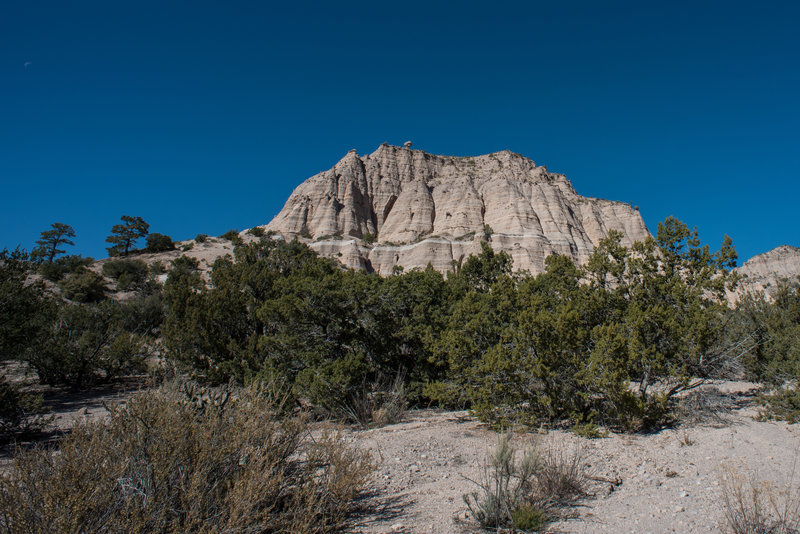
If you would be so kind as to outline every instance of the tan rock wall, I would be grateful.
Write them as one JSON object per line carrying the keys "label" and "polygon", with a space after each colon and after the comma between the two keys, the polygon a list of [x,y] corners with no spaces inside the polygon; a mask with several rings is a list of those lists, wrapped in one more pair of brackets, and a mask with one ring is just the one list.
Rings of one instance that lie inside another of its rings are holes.
{"label": "tan rock wall", "polygon": [[[626,246],[649,235],[640,214],[627,204],[578,196],[565,176],[550,172],[526,158],[508,151],[474,157],[437,156],[409,148],[382,145],[373,153],[362,157],[351,151],[331,169],[309,178],[294,191],[283,209],[266,227],[288,239],[297,237],[308,242],[321,254],[338,257],[348,267],[373,269],[382,274],[389,274],[396,264],[407,270],[431,265],[439,271],[448,271],[454,263],[480,251],[480,240],[487,240],[494,249],[507,251],[514,259],[515,268],[537,273],[544,269],[544,259],[552,253],[567,254],[580,263],[585,262],[596,244],[613,228],[624,233]],[[360,240],[367,233],[377,237],[375,244],[369,245]]]}

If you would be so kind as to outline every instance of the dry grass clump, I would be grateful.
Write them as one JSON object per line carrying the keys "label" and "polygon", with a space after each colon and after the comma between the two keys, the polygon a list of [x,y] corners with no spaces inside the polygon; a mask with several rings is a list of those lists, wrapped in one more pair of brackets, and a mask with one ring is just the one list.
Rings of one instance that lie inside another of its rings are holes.
{"label": "dry grass clump", "polygon": [[405,388],[404,378],[402,374],[397,376],[390,382],[383,380],[378,380],[369,386],[364,385],[339,406],[332,410],[330,415],[341,420],[356,424],[364,428],[375,426],[380,427],[401,422],[407,412],[408,406]]}
{"label": "dry grass clump", "polygon": [[675,420],[683,425],[695,426],[700,425],[707,425],[718,426],[727,424],[730,418],[730,414],[736,407],[736,401],[729,395],[724,394],[718,387],[709,386],[696,389],[681,397],[676,404],[674,411]]}
{"label": "dry grass clump", "polygon": [[254,388],[217,395],[173,385],[137,395],[124,406],[113,409],[109,421],[80,424],[51,451],[42,447],[15,455],[12,471],[0,479],[0,529],[9,532],[264,532],[320,533],[339,530],[348,524],[374,466],[368,455],[347,448],[338,435],[326,434],[314,440],[304,417],[280,417],[281,407],[275,399]]}
{"label": "dry grass clump", "polygon": [[722,492],[727,530],[732,534],[797,534],[800,530],[800,489],[793,487],[794,479],[794,468],[788,484],[780,487],[768,482],[759,480],[751,473],[746,474],[730,465],[723,467],[722,480]]}
{"label": "dry grass clump", "polygon": [[471,516],[484,528],[536,531],[543,530],[548,522],[565,516],[565,509],[587,494],[590,475],[585,450],[581,448],[568,448],[562,443],[545,449],[531,448],[524,451],[520,460],[516,459],[517,451],[510,443],[511,434],[505,434],[500,437],[498,445],[485,468],[482,480],[474,481],[479,490],[463,496]]}

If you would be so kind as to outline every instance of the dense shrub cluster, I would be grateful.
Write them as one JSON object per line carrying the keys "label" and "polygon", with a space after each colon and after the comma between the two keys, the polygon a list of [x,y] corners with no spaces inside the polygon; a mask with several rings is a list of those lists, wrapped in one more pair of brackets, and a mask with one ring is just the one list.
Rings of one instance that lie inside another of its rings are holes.
{"label": "dense shrub cluster", "polygon": [[763,406],[762,415],[766,418],[774,417],[794,422],[800,420],[800,341],[800,280],[781,280],[771,291],[770,299],[763,294],[745,296],[730,314],[727,331],[732,360],[748,379],[765,384],[767,390],[758,398]]}
{"label": "dense shrub cluster", "polygon": [[[736,279],[728,272],[736,257],[728,239],[717,253],[700,244],[697,233],[671,217],[659,225],[657,235],[628,249],[621,246],[621,234],[613,232],[596,249],[585,267],[576,267],[566,256],[547,257],[545,272],[537,276],[514,272],[510,256],[484,245],[482,252],[457,265],[447,278],[432,269],[396,272],[390,277],[343,269],[335,260],[321,258],[302,243],[265,239],[235,246],[234,256],[217,259],[207,277],[199,272],[197,260],[184,256],[151,269],[139,260],[117,259],[104,263],[103,273],[117,280],[117,288],[136,290],[124,305],[107,302],[102,278],[82,266],[59,282],[65,302],[25,279],[35,266],[19,253],[4,253],[6,308],[2,343],[17,348],[4,350],[3,359],[27,360],[47,383],[81,387],[137,368],[159,338],[159,353],[185,366],[197,379],[210,383],[269,381],[283,384],[298,403],[363,424],[396,419],[406,404],[466,407],[493,425],[570,425],[591,433],[600,425],[629,431],[656,426],[670,419],[671,399],[708,376],[747,376],[784,389],[776,399],[791,412],[800,368],[800,307],[797,286],[781,285],[773,302],[749,297],[734,311],[724,305],[725,292]],[[163,291],[155,277],[169,271]]]}
{"label": "dense shrub cluster", "polygon": [[151,253],[167,251],[173,250],[175,247],[173,240],[167,235],[156,233],[151,233],[146,238],[146,250]]}
{"label": "dense shrub cluster", "polygon": [[4,377],[0,377],[0,446],[17,436],[25,436],[40,431],[49,420],[43,412],[42,404],[43,400],[41,395],[37,395],[25,390],[21,385],[8,383]]}
{"label": "dense shrub cluster", "polygon": [[104,263],[102,269],[104,274],[112,278],[117,281],[117,288],[121,290],[127,290],[133,288],[141,288],[148,276],[148,267],[146,263],[141,260],[116,259]]}
{"label": "dense shrub cluster", "polygon": [[231,229],[226,232],[220,236],[220,238],[228,240],[235,245],[242,244],[243,240],[239,235],[239,231],[236,229]]}
{"label": "dense shrub cluster", "polygon": [[66,276],[73,273],[80,272],[95,260],[90,257],[83,257],[79,255],[71,255],[58,258],[51,262],[46,262],[41,264],[38,271],[43,277],[53,282],[57,282],[61,280]]}
{"label": "dense shrub cluster", "polygon": [[110,421],[80,424],[58,444],[58,455],[43,447],[15,456],[12,470],[0,477],[0,529],[7,532],[283,532],[312,533],[337,531],[347,525],[374,469],[370,457],[348,448],[337,435],[326,434],[312,439],[305,418],[283,415],[280,403],[260,388],[218,392],[202,391],[190,386],[174,384],[137,396],[111,412]]}
{"label": "dense shrub cluster", "polygon": [[[23,368],[9,362],[21,362],[35,370],[41,383],[78,389],[128,373],[141,371],[146,357],[151,353],[163,319],[163,307],[157,286],[147,286],[148,292],[140,291],[124,303],[108,300],[103,278],[79,263],[75,271],[59,282],[60,291],[48,290],[45,285],[30,276],[42,264],[32,263],[27,255],[19,251],[10,252],[5,250],[0,253],[0,364],[5,370],[13,368],[24,374]],[[4,375],[0,383],[0,441],[11,439],[18,434],[39,428],[44,420],[41,415],[41,396],[32,394],[24,384],[11,383]],[[56,265],[61,259],[56,259],[51,265]]]}
{"label": "dense shrub cluster", "polygon": [[58,283],[62,296],[66,299],[79,303],[94,303],[102,301],[106,296],[106,286],[103,277],[88,269],[84,268],[80,268],[63,279]]}
{"label": "dense shrub cluster", "polygon": [[163,291],[167,311],[164,329],[164,339],[170,354],[191,366],[199,375],[212,382],[244,381],[257,377],[285,382],[297,397],[332,412],[345,411],[365,395],[374,395],[374,384],[388,383],[401,372],[414,384],[428,377],[430,364],[424,357],[424,336],[432,336],[439,321],[436,315],[443,302],[444,281],[441,275],[431,270],[392,279],[341,269],[333,261],[320,258],[303,244],[268,241],[237,247],[235,262],[228,258],[219,259],[213,266],[210,287],[206,287],[192,266],[178,264],[173,268]]}
{"label": "dense shrub cluster", "polygon": [[670,398],[692,385],[692,378],[709,376],[717,371],[717,343],[722,333],[726,271],[734,256],[727,243],[717,254],[711,254],[684,225],[670,219],[659,227],[658,235],[628,251],[619,245],[621,235],[613,233],[599,245],[585,269],[578,269],[567,257],[549,256],[546,272],[536,277],[499,278],[488,292],[472,292],[454,306],[450,323],[436,346],[473,401],[473,409],[483,418],[500,425],[568,421],[575,423],[599,423],[632,431],[663,422]]}
{"label": "dense shrub cluster", "polygon": [[141,370],[148,351],[145,343],[141,336],[123,328],[123,321],[133,319],[128,316],[129,307],[112,301],[106,301],[93,305],[65,304],[54,306],[53,316],[48,325],[42,330],[40,338],[27,349],[24,358],[37,372],[40,380],[44,383],[54,385],[65,385],[77,390],[100,381],[107,381],[119,375]]}
{"label": "dense shrub cluster", "polygon": [[431,269],[387,277],[341,269],[334,261],[320,258],[302,244],[270,240],[237,247],[235,260],[226,257],[215,262],[208,287],[193,270],[173,269],[165,288],[166,315],[165,340],[169,353],[211,382],[244,381],[257,377],[285,381],[297,399],[336,413],[377,394],[376,385],[388,383],[393,376],[404,375],[411,401],[471,406],[479,416],[498,425],[555,423],[602,424],[632,430],[659,424],[666,416],[670,399],[700,378],[719,372],[725,356],[721,343],[726,308],[722,303],[735,253],[727,240],[717,254],[700,245],[697,234],[673,218],[660,225],[658,235],[628,250],[620,246],[621,234],[613,232],[596,250],[587,267],[578,269],[567,257],[548,257],[546,272],[536,277],[512,273],[511,257],[485,246],[480,256],[470,258],[446,278]]}

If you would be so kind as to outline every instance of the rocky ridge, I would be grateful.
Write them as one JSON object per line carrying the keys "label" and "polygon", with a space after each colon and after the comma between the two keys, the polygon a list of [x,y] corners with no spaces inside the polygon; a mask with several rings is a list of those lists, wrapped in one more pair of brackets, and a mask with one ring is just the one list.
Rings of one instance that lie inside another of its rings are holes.
{"label": "rocky ridge", "polygon": [[753,257],[735,270],[744,277],[740,284],[740,293],[747,292],[757,293],[765,289],[768,296],[774,291],[779,280],[783,279],[796,280],[800,275],[800,248],[784,245]]}
{"label": "rocky ridge", "polygon": [[516,268],[536,274],[543,271],[545,258],[552,254],[565,254],[579,263],[586,262],[594,247],[613,229],[624,233],[623,245],[628,246],[647,237],[649,233],[638,211],[629,204],[580,196],[564,175],[550,172],[521,155],[506,151],[473,157],[460,157],[433,155],[420,150],[383,144],[372,154],[360,156],[353,149],[332,168],[308,179],[296,188],[278,215],[264,228],[287,239],[300,239],[322,255],[336,257],[346,266],[390,275],[396,265],[409,269],[431,267],[443,272],[481,250],[481,241],[510,254]]}

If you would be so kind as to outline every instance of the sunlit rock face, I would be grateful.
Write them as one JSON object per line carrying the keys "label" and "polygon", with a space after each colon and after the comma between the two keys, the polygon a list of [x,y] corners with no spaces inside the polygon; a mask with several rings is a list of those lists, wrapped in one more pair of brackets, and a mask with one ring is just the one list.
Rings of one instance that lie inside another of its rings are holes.
{"label": "sunlit rock face", "polygon": [[345,266],[390,274],[396,265],[406,270],[430,266],[444,273],[470,255],[480,253],[482,241],[511,255],[515,267],[536,274],[544,270],[545,258],[554,253],[567,255],[584,264],[596,245],[613,229],[623,233],[625,246],[646,238],[649,233],[638,211],[629,204],[579,196],[564,175],[552,173],[523,156],[507,151],[473,157],[459,157],[432,155],[420,150],[383,144],[372,154],[361,156],[352,150],[331,169],[311,177],[296,188],[281,211],[265,228],[288,239],[298,238],[322,254],[338,258]]}
{"label": "sunlit rock face", "polygon": [[738,290],[731,300],[736,300],[746,292],[758,293],[765,290],[768,297],[774,296],[775,291],[780,280],[785,279],[796,281],[800,275],[800,248],[784,245],[753,257],[735,270],[742,276]]}

